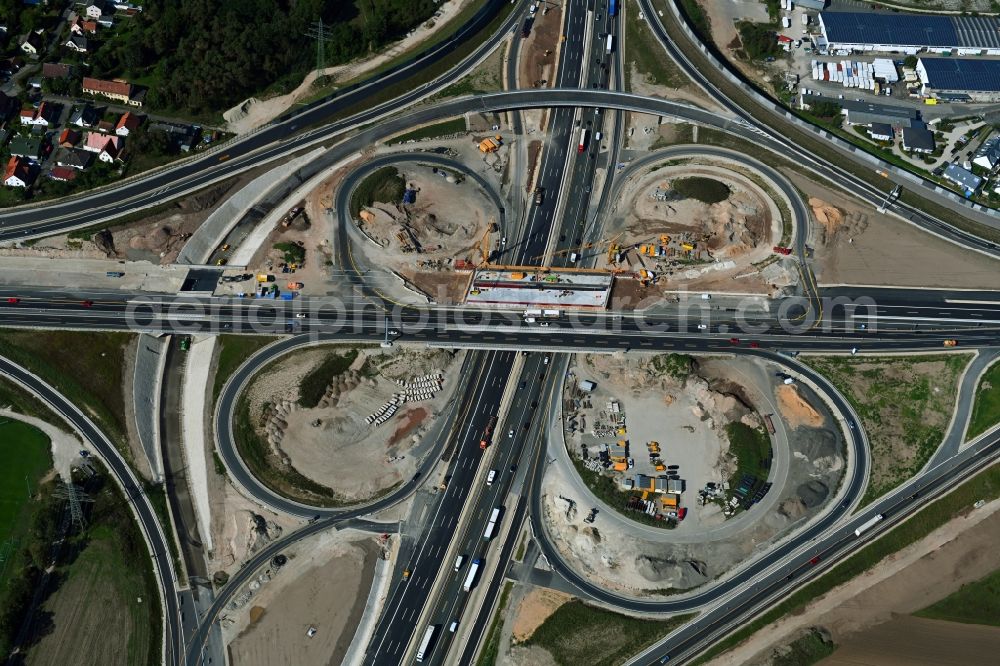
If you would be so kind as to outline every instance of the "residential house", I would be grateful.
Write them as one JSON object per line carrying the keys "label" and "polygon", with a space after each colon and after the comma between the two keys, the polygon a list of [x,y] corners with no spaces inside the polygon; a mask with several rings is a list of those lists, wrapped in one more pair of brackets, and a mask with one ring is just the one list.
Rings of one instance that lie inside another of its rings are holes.
{"label": "residential house", "polygon": [[127,136],[133,131],[139,128],[142,123],[142,118],[130,112],[126,112],[119,120],[115,128],[115,133],[119,136]]}
{"label": "residential house", "polygon": [[9,153],[14,156],[29,158],[35,160],[40,158],[42,151],[42,139],[34,137],[26,137],[18,136],[11,139],[8,149]]}
{"label": "residential house", "polygon": [[70,119],[69,124],[81,127],[90,128],[95,127],[100,120],[100,116],[97,110],[89,104],[75,110]]}
{"label": "residential house", "polygon": [[161,131],[165,132],[170,136],[172,149],[182,152],[189,152],[196,145],[200,135],[200,129],[196,126],[191,126],[160,122],[158,123],[152,123],[149,128],[150,131]]}
{"label": "residential house", "polygon": [[82,20],[78,17],[74,17],[69,24],[70,30],[74,35],[96,34],[98,25],[96,21],[92,20]]}
{"label": "residential house", "polygon": [[33,32],[30,32],[22,38],[20,45],[21,50],[25,53],[31,55],[38,55],[44,48],[44,41],[42,35],[37,31]]}
{"label": "residential house", "polygon": [[73,66],[68,64],[58,63],[44,63],[42,66],[41,77],[44,79],[62,79],[69,78],[73,73]]}
{"label": "residential house", "polygon": [[948,180],[956,184],[964,190],[966,197],[971,196],[977,192],[982,184],[983,180],[964,168],[955,164],[950,164],[945,170],[943,175]]}
{"label": "residential house", "polygon": [[34,180],[34,171],[32,163],[28,159],[18,156],[14,156],[8,161],[4,176],[4,184],[9,187],[18,187],[25,188],[31,185]]}
{"label": "residential house", "polygon": [[59,146],[63,148],[71,148],[77,145],[80,141],[82,137],[81,132],[67,128],[61,134],[59,140]]}
{"label": "residential house", "polygon": [[146,90],[122,80],[107,81],[88,77],[84,77],[82,83],[82,92],[86,94],[99,95],[133,106],[142,107]]}
{"label": "residential house", "polygon": [[100,132],[104,134],[108,134],[112,132],[115,128],[115,124],[109,121],[102,120],[98,122],[96,129]]}
{"label": "residential house", "polygon": [[76,169],[68,167],[57,167],[52,168],[48,175],[53,180],[64,182],[74,181],[77,176],[78,172]]}
{"label": "residential house", "polygon": [[1000,136],[994,136],[983,142],[977,150],[972,160],[973,164],[979,166],[988,171],[993,171],[1000,163]]}
{"label": "residential house", "polygon": [[115,135],[113,136],[107,136],[96,132],[92,132],[87,134],[82,147],[85,151],[96,153],[100,160],[106,162],[111,163],[120,158],[122,152],[124,148],[124,139]]}
{"label": "residential house", "polygon": [[94,153],[89,152],[79,149],[69,149],[60,151],[57,155],[56,160],[57,165],[61,167],[68,167],[80,170],[86,169],[92,164],[94,157]]}
{"label": "residential house", "polygon": [[20,113],[21,124],[35,126],[48,127],[50,123],[56,120],[58,116],[58,112],[56,108],[53,104],[46,102],[42,102],[37,109],[23,109]]}
{"label": "residential house", "polygon": [[869,128],[869,133],[872,139],[876,141],[881,141],[888,142],[893,140],[894,136],[894,132],[892,126],[887,123],[872,123]]}
{"label": "residential house", "polygon": [[93,19],[100,19],[105,13],[109,13],[107,5],[103,0],[93,0],[85,9],[86,16]]}
{"label": "residential house", "polygon": [[935,148],[935,144],[934,133],[924,127],[904,127],[902,133],[902,146],[904,150],[919,153],[929,154],[934,152]]}
{"label": "residential house", "polygon": [[73,34],[64,44],[65,47],[73,51],[80,53],[86,53],[89,49],[89,44],[88,40],[85,36],[78,34]]}

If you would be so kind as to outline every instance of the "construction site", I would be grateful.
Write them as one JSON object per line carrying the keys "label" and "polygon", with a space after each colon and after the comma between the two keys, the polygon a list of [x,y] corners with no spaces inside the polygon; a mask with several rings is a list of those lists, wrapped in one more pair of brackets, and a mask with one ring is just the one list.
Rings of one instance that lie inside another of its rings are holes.
{"label": "construction site", "polygon": [[[594,355],[578,355],[565,381],[562,398],[562,432],[553,432],[553,455],[563,463],[548,466],[543,484],[545,522],[550,538],[570,564],[596,584],[638,597],[691,589],[716,578],[755,552],[756,548],[819,512],[832,498],[844,471],[844,445],[826,405],[806,387],[784,385],[770,364],[756,359],[719,359],[673,355]],[[767,461],[750,454],[740,440],[731,440],[733,423],[768,435]],[[742,471],[760,463],[757,493],[741,492]],[[776,431],[770,434],[764,417]]]}
{"label": "construction site", "polygon": [[386,349],[350,348],[330,346],[301,351],[283,358],[254,379],[246,391],[250,413],[264,415],[255,425],[259,436],[265,440],[275,467],[279,470],[292,468],[310,481],[331,489],[346,503],[372,498],[413,474],[419,457],[415,449],[451,400],[463,353],[450,351],[420,351],[400,348]]}

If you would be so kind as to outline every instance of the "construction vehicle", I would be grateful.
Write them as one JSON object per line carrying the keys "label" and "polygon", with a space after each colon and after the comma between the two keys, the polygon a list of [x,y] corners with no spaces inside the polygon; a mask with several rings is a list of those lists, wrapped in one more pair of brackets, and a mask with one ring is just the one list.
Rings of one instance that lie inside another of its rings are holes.
{"label": "construction vehicle", "polygon": [[287,289],[302,289],[305,285],[301,282],[289,282],[285,285]]}
{"label": "construction vehicle", "polygon": [[682,249],[688,252],[690,252],[694,251],[695,247],[693,244],[684,242],[686,243],[681,244]]}
{"label": "construction vehicle", "polygon": [[479,150],[484,153],[492,153],[497,151],[502,145],[502,137],[499,135],[495,135],[495,137],[483,139],[479,144]]}
{"label": "construction vehicle", "polygon": [[662,463],[657,463],[654,465],[654,469],[659,472],[666,471],[666,466]]}
{"label": "construction vehicle", "polygon": [[953,339],[947,339],[943,341],[943,345],[946,347],[954,347],[958,344],[957,340]]}
{"label": "construction vehicle", "polygon": [[480,449],[484,450],[488,447],[491,440],[492,433],[497,421],[497,417],[493,415],[483,431],[480,443]]}
{"label": "construction vehicle", "polygon": [[262,273],[256,275],[256,279],[258,283],[266,283],[273,282],[275,279],[273,275],[266,274]]}

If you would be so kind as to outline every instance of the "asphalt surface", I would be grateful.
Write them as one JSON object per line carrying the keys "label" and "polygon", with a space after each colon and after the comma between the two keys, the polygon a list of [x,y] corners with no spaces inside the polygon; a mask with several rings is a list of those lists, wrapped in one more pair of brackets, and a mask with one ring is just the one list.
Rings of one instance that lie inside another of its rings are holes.
{"label": "asphalt surface", "polygon": [[299,150],[322,136],[331,136],[365,124],[390,111],[401,108],[429,93],[444,88],[464,76],[472,64],[504,40],[518,18],[516,10],[495,33],[457,66],[430,84],[424,84],[399,97],[327,126],[299,133],[305,128],[325,122],[333,115],[360,104],[380,89],[403,81],[448,55],[488,24],[507,3],[503,0],[486,0],[479,12],[450,38],[385,72],[370,82],[335,93],[332,97],[311,104],[225,146],[224,152],[211,154],[147,176],[141,176],[120,185],[66,200],[12,209],[0,216],[0,240],[47,235],[128,214],[142,208],[154,206],[250,168]]}
{"label": "asphalt surface", "polygon": [[165,664],[179,664],[184,650],[183,637],[180,630],[178,600],[174,593],[176,577],[170,551],[163,531],[151,503],[131,469],[105,434],[70,401],[44,381],[6,358],[0,357],[0,373],[26,388],[77,430],[94,448],[116,479],[126,498],[131,502],[147,541],[150,546],[159,593],[165,609]]}
{"label": "asphalt surface", "polygon": [[[460,516],[474,488],[473,484],[483,453],[479,444],[486,430],[497,416],[514,355],[510,352],[487,352],[477,365],[478,370],[457,425],[455,454],[449,466],[447,487],[425,516],[417,517],[415,543],[400,554],[400,563],[412,572],[408,581],[396,576],[365,656],[364,664],[400,664],[414,631],[424,631],[415,625],[442,563]],[[504,434],[497,423],[489,439],[498,445]]]}
{"label": "asphalt surface", "polygon": [[[683,663],[756,613],[766,609],[769,605],[866,543],[875,535],[894,525],[911,513],[925,505],[932,497],[946,491],[985,465],[995,462],[1000,454],[1000,432],[979,439],[962,452],[903,485],[889,495],[875,502],[839,525],[823,520],[796,536],[797,552],[783,545],[769,552],[766,558],[770,566],[755,566],[753,576],[740,575],[744,586],[714,608],[703,612],[680,631],[659,642],[628,662],[632,664],[656,664],[666,655],[672,663]],[[860,538],[855,535],[855,530],[869,519],[880,514],[885,518]]]}

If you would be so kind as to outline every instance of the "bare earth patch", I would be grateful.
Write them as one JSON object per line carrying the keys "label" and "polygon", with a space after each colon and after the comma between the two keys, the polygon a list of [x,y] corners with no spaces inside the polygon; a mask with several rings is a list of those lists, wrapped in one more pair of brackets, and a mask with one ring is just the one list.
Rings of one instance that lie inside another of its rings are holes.
{"label": "bare earth patch", "polygon": [[780,410],[782,415],[793,429],[800,426],[817,427],[822,426],[823,418],[809,402],[803,397],[794,385],[780,385],[776,390]]}
{"label": "bare earth patch", "polygon": [[708,666],[746,666],[766,663],[773,648],[807,627],[821,626],[830,631],[838,645],[844,646],[820,664],[824,666],[908,666],[912,664],[958,666],[990,663],[981,656],[995,654],[1000,647],[1000,629],[912,618],[907,615],[938,601],[968,583],[974,582],[1000,567],[1000,555],[995,546],[1000,539],[1000,502],[994,501],[979,509],[956,518],[917,542],[890,556],[855,579],[834,589],[812,602],[800,612],[783,618],[759,631],[734,649],[710,661]]}
{"label": "bare earth patch", "polygon": [[512,637],[515,642],[525,642],[543,622],[562,605],[573,598],[571,595],[558,591],[545,588],[534,588],[526,594],[517,610],[512,629]]}
{"label": "bare earth patch", "polygon": [[872,452],[872,468],[865,499],[878,497],[915,473],[923,466],[942,442],[954,408],[959,377],[970,359],[968,353],[930,356],[890,357],[805,357],[805,362],[823,373],[853,404],[868,435]]}

